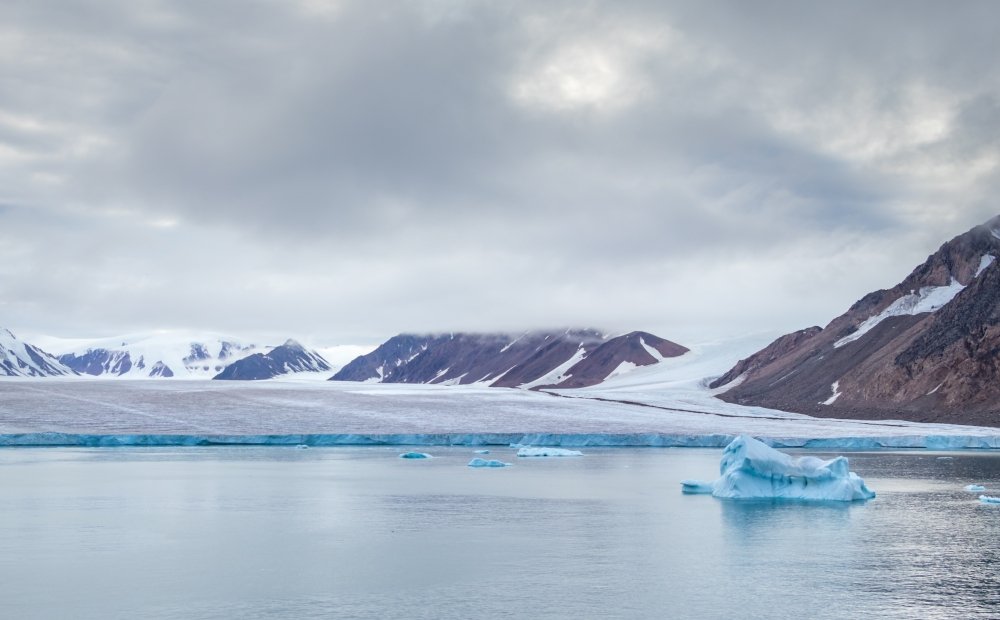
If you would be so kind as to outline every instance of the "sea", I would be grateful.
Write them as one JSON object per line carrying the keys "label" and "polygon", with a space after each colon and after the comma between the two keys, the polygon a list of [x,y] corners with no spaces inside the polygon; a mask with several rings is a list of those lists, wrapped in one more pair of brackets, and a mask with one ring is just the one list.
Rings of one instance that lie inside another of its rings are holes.
{"label": "sea", "polygon": [[[581,457],[517,458],[515,450],[500,446],[481,456],[471,447],[418,447],[433,458],[401,459],[402,447],[260,447],[2,448],[0,459],[0,617],[14,619],[471,618],[813,618],[999,618],[1000,609],[1000,505],[984,504],[963,487],[978,483],[1000,496],[1000,454],[987,451],[932,452],[925,450],[846,453],[852,467],[878,495],[871,501],[847,503],[725,500],[681,493],[680,480],[717,477],[721,449],[667,448],[590,448]],[[506,468],[477,469],[466,466],[476,456],[512,463]]]}

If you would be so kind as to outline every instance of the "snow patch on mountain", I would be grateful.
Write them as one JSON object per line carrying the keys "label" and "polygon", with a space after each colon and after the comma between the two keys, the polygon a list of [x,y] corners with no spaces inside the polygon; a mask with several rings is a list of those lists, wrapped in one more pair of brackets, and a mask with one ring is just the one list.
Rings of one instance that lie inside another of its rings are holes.
{"label": "snow patch on mountain", "polygon": [[886,319],[896,316],[913,315],[930,312],[936,312],[954,298],[966,287],[953,278],[948,285],[923,287],[918,291],[902,296],[876,315],[867,319],[859,325],[856,331],[838,340],[833,344],[834,348],[839,348],[845,345],[858,340]]}
{"label": "snow patch on mountain", "polygon": [[587,353],[585,347],[580,347],[573,356],[547,374],[530,382],[522,384],[518,387],[525,389],[530,389],[534,386],[555,384],[563,381],[566,377],[566,372],[577,363],[586,357]]}

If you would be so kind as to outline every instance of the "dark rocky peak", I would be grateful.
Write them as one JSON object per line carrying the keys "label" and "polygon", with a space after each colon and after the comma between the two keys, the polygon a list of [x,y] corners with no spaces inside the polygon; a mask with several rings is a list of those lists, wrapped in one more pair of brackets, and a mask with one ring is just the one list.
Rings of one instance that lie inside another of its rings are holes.
{"label": "dark rocky peak", "polygon": [[331,370],[329,363],[320,355],[303,347],[299,342],[290,339],[284,344],[274,348],[266,353],[256,353],[227,365],[218,375],[212,378],[219,380],[260,380],[273,378],[280,375],[301,372],[323,372]]}
{"label": "dark rocky peak", "polygon": [[190,348],[190,353],[187,357],[183,358],[184,365],[197,365],[198,362],[212,358],[204,344],[200,343],[191,343]]}

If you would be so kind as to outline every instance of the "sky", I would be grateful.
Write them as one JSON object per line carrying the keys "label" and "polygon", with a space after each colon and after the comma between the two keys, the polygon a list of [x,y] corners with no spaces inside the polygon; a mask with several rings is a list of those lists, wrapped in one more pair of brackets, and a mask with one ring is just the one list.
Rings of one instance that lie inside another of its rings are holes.
{"label": "sky", "polygon": [[162,328],[284,334],[328,345],[375,343],[396,333],[592,326],[613,332],[641,329],[682,342],[825,324],[865,293],[894,285],[945,241],[1000,212],[1000,4],[993,2],[545,1],[208,0],[190,3],[149,0],[38,1],[0,3],[0,324],[25,333],[90,338]]}

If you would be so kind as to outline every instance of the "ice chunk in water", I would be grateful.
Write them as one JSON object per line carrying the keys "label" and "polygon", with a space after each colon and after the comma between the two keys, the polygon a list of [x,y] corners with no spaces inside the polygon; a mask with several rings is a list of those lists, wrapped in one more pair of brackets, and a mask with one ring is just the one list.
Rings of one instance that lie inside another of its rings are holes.
{"label": "ice chunk in water", "polygon": [[968,492],[981,492],[986,491],[986,487],[981,485],[975,484],[971,484],[964,487],[964,490]]}
{"label": "ice chunk in water", "polygon": [[682,482],[682,489],[689,493],[705,493],[710,487],[712,496],[720,498],[743,499],[772,498],[831,501],[852,501],[875,498],[875,493],[869,490],[862,479],[848,469],[848,461],[843,455],[827,461],[811,456],[795,458],[778,451],[751,437],[743,435],[736,438],[725,448],[720,465],[720,478],[710,484],[689,480]]}
{"label": "ice chunk in water", "polygon": [[982,503],[993,504],[1000,504],[1000,497],[981,495],[980,494],[979,499]]}
{"label": "ice chunk in water", "polygon": [[583,456],[583,453],[579,451],[560,448],[548,447],[521,447],[517,453],[517,457],[566,457]]}
{"label": "ice chunk in water", "polygon": [[497,468],[506,467],[511,464],[497,460],[488,460],[476,457],[468,463],[468,467],[479,468]]}
{"label": "ice chunk in water", "polygon": [[407,452],[399,455],[399,458],[408,459],[424,459],[431,458],[430,454],[419,452]]}

